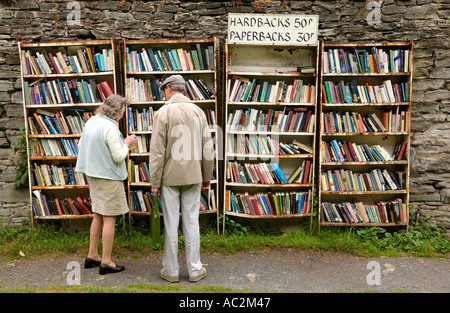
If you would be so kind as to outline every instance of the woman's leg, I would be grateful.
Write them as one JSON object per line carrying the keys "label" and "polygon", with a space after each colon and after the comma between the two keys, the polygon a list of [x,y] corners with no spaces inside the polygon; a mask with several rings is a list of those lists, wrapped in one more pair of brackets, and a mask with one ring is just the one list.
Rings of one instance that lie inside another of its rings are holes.
{"label": "woman's leg", "polygon": [[103,216],[103,221],[102,244],[103,249],[102,256],[102,263],[106,265],[115,267],[116,266],[114,262],[112,262],[111,256],[114,238],[116,216]]}
{"label": "woman's leg", "polygon": [[88,257],[94,260],[98,261],[102,260],[98,253],[98,245],[100,234],[102,230],[103,226],[103,216],[97,213],[94,213],[94,216],[91,224],[90,233],[90,241]]}

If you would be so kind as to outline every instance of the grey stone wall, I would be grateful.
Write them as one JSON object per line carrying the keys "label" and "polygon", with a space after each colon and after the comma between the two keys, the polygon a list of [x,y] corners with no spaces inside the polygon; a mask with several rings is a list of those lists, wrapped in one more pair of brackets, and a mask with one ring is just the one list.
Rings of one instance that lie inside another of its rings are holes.
{"label": "grey stone wall", "polygon": [[[188,39],[217,37],[224,40],[227,30],[227,14],[231,12],[260,13],[298,13],[319,15],[319,40],[339,42],[352,41],[393,41],[414,40],[414,75],[413,84],[411,174],[411,204],[420,208],[422,218],[450,229],[450,129],[449,114],[450,52],[449,29],[450,3],[445,0],[392,0],[378,1],[379,12],[374,2],[342,0],[338,1],[277,1],[273,0],[189,1],[162,0],[158,1],[99,1],[17,0],[15,4],[8,5],[0,4],[0,220],[7,224],[18,224],[29,220],[28,191],[17,191],[12,188],[15,174],[15,154],[11,149],[23,121],[19,61],[17,46],[18,41],[34,42],[93,39]],[[80,4],[80,24],[69,26],[67,20],[74,12],[69,2]]]}

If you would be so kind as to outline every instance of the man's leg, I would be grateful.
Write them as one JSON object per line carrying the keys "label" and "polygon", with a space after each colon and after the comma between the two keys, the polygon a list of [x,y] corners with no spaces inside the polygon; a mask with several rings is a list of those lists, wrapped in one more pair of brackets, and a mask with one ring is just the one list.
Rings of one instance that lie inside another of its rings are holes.
{"label": "man's leg", "polygon": [[199,220],[200,194],[201,190],[201,184],[194,184],[194,185],[181,186],[181,205],[182,225],[185,244],[186,256],[186,263],[189,275],[189,277],[195,277],[201,274],[202,264],[200,258],[200,243]]}
{"label": "man's leg", "polygon": [[179,221],[180,199],[180,194],[179,187],[175,187],[161,186],[161,203],[163,215],[164,227],[164,241],[163,262],[163,266],[168,276],[178,277],[179,273],[178,254],[178,231]]}

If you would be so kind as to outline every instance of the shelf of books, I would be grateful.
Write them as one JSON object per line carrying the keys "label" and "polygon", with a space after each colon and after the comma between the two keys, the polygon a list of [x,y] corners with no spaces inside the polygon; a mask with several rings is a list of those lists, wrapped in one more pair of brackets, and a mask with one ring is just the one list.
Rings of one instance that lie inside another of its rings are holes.
{"label": "shelf of books", "polygon": [[350,226],[408,226],[409,206],[410,133],[411,111],[412,61],[413,41],[392,43],[325,43],[321,44],[320,110],[320,128],[319,143],[320,149],[319,176],[319,226]]}
{"label": "shelf of books", "polygon": [[224,154],[224,215],[252,218],[287,218],[312,216],[314,172],[316,108],[316,88],[318,80],[318,46],[298,47],[237,45],[225,43],[225,71],[226,97],[224,115],[226,132]]}
{"label": "shelf of books", "polygon": [[218,214],[218,181],[216,177],[218,171],[217,142],[217,115],[218,105],[217,101],[218,75],[218,39],[205,39],[201,40],[124,40],[125,95],[130,102],[127,113],[127,134],[136,134],[138,141],[137,147],[128,154],[128,168],[129,172],[128,187],[130,215],[150,215],[152,203],[150,179],[148,167],[153,118],[154,114],[165,102],[164,93],[160,91],[159,87],[166,77],[177,74],[182,75],[186,82],[187,96],[198,106],[203,109],[207,117],[216,149],[215,167],[209,190],[202,191],[200,209],[200,214]]}
{"label": "shelf of books", "polygon": [[32,222],[36,219],[67,219],[92,217],[87,180],[84,174],[74,172],[78,151],[78,143],[85,123],[105,98],[116,91],[116,65],[117,43],[112,40],[101,40],[97,41],[28,43],[19,42],[19,48],[27,148]]}

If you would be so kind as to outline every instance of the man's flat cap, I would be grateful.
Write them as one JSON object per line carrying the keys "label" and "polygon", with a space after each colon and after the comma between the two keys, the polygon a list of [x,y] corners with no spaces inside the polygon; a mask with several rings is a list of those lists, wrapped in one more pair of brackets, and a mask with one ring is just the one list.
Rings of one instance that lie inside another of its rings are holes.
{"label": "man's flat cap", "polygon": [[185,81],[183,77],[180,75],[173,75],[163,80],[165,81],[161,84],[160,89],[161,90],[163,91],[168,84],[170,86],[176,84],[185,85]]}

